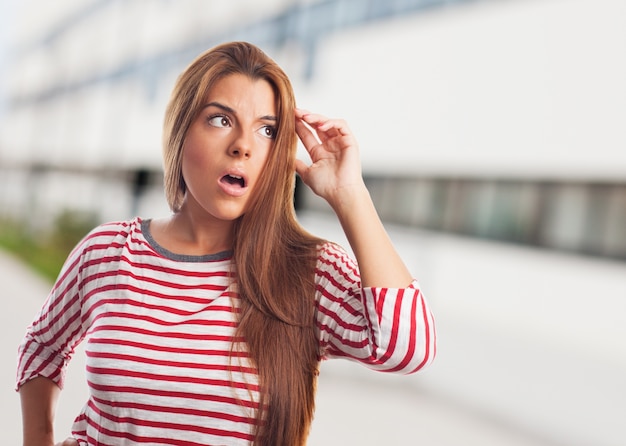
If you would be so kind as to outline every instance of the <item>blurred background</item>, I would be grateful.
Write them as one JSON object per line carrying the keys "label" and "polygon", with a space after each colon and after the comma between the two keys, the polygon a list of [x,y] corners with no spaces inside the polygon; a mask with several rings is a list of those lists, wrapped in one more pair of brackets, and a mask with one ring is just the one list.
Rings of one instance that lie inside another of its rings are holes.
{"label": "blurred background", "polygon": [[[347,120],[360,142],[366,183],[394,241],[422,286],[437,317],[439,355],[430,369],[408,377],[380,375],[345,361],[330,361],[322,367],[317,413],[309,444],[533,445],[616,446],[626,442],[626,4],[621,0],[237,0],[225,2],[202,0],[0,0],[0,245],[3,251],[3,301],[14,310],[3,312],[3,357],[12,359],[25,328],[42,302],[61,262],[78,238],[97,223],[139,216],[154,217],[169,212],[162,192],[161,127],[165,106],[177,75],[201,52],[224,41],[247,40],[260,46],[290,74],[300,107]],[[296,189],[299,219],[313,232],[346,244],[332,212],[305,188]],[[67,372],[74,377],[61,398],[57,426],[65,433],[87,394],[79,354]],[[11,445],[20,443],[19,397],[12,391],[14,366],[9,359],[3,369],[2,430]]]}

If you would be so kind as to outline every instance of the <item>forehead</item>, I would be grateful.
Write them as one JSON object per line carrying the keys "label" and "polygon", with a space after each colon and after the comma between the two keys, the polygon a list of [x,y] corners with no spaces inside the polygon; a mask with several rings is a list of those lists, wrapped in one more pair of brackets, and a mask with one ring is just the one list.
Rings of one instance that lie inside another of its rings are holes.
{"label": "forehead", "polygon": [[215,82],[208,91],[205,100],[206,104],[214,101],[232,108],[236,111],[249,111],[253,110],[263,115],[276,115],[276,96],[271,84],[266,80],[261,78],[255,79],[245,75],[236,73],[224,76]]}

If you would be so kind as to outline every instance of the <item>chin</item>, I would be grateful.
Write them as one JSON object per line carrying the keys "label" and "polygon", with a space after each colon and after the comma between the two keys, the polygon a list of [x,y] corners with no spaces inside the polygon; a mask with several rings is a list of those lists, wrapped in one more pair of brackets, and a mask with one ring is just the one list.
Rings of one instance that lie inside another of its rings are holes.
{"label": "chin", "polygon": [[225,221],[229,221],[233,222],[237,220],[243,216],[245,211],[242,210],[238,211],[224,212],[213,214],[215,218]]}

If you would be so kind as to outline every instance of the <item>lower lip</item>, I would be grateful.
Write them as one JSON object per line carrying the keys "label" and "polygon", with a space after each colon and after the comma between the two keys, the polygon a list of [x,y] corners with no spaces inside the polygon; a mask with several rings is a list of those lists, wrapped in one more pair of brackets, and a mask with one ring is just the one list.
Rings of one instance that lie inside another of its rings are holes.
{"label": "lower lip", "polygon": [[228,195],[234,197],[240,197],[244,195],[247,191],[247,187],[243,187],[236,185],[234,185],[222,180],[221,179],[218,183],[223,192]]}

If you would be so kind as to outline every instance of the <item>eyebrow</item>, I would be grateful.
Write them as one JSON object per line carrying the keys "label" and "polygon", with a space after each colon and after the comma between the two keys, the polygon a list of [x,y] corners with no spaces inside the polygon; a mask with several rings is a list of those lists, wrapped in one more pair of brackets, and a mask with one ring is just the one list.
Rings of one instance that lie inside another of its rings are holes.
{"label": "eyebrow", "polygon": [[[203,108],[207,108],[211,106],[219,108],[228,113],[235,115],[237,114],[235,110],[228,106],[216,101],[212,101],[212,102],[206,104]],[[267,120],[275,122],[279,122],[276,116],[270,115],[266,115],[259,118],[262,120]]]}

